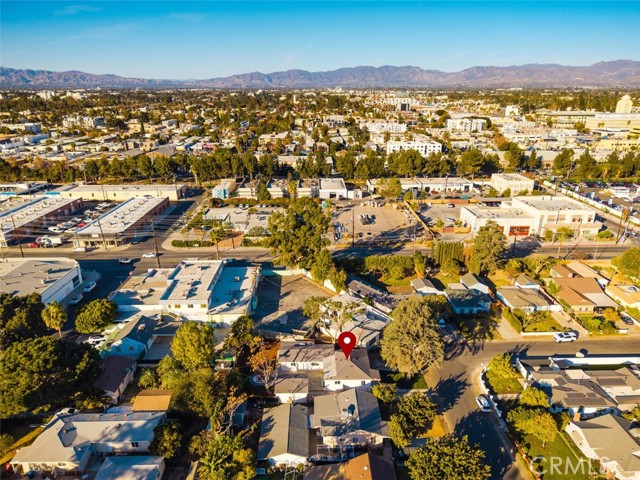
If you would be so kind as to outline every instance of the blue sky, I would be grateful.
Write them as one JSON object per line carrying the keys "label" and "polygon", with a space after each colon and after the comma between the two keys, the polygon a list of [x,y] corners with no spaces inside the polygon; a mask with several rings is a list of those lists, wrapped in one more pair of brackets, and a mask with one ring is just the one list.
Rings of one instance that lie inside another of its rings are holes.
{"label": "blue sky", "polygon": [[0,64],[5,67],[56,70],[79,70],[92,73],[151,78],[202,79],[256,71],[269,72],[296,68],[315,71],[362,65],[414,65],[422,68],[455,71],[475,65],[503,66],[530,63],[557,63],[571,65],[587,65],[604,60],[627,59],[640,60],[640,2],[589,1],[437,2],[419,1],[402,2],[338,1],[150,1],[2,1],[0,20]]}

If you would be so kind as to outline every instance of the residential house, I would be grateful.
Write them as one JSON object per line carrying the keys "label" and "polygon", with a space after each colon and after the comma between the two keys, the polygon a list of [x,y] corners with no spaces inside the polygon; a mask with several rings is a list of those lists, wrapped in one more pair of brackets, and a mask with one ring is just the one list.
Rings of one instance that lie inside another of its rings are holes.
{"label": "residential house", "polygon": [[111,456],[105,460],[95,476],[94,480],[161,480],[165,470],[165,462],[163,457],[159,456]]}
{"label": "residential house", "polygon": [[368,452],[341,463],[337,463],[326,465],[315,465],[307,467],[304,472],[303,480],[396,480],[395,468],[392,462],[380,456]]}
{"label": "residential house", "polygon": [[265,409],[262,418],[257,458],[259,462],[267,460],[271,465],[282,465],[293,466],[305,463],[309,455],[309,417],[307,407],[286,403],[273,408]]}
{"label": "residential house", "polygon": [[597,310],[604,308],[616,308],[617,305],[613,299],[606,295],[601,286],[595,278],[585,277],[555,277],[550,280],[555,283],[559,289],[556,295],[556,298],[567,305],[578,314],[590,314]]}
{"label": "residential house", "polygon": [[134,399],[132,409],[133,412],[158,411],[165,411],[169,409],[172,396],[171,390],[157,389],[147,389],[138,393]]}
{"label": "residential house", "polygon": [[325,391],[336,391],[349,388],[370,389],[372,383],[380,380],[379,372],[371,367],[367,349],[356,349],[352,351],[348,361],[342,351],[336,350],[334,345],[324,345],[301,342],[282,342],[278,351],[278,367],[279,373],[274,385],[274,392],[281,402],[306,402],[310,396]]}
{"label": "residential house", "polygon": [[490,295],[491,291],[489,287],[484,283],[480,276],[472,273],[467,273],[460,278],[460,283],[468,289],[474,290]]}
{"label": "residential house", "polygon": [[560,411],[566,410],[571,414],[592,415],[597,413],[627,411],[632,410],[640,400],[640,370],[635,366],[604,370],[585,370],[577,368],[568,368],[560,361],[551,361],[547,358],[519,358],[516,363],[520,371],[524,374],[526,383],[544,388],[550,395],[553,410]]}
{"label": "residential house", "polygon": [[622,305],[629,308],[640,308],[640,288],[634,285],[610,285],[606,287],[605,292],[611,297]]}
{"label": "residential house", "polygon": [[582,421],[573,421],[568,424],[565,430],[583,454],[588,458],[599,461],[603,472],[622,480],[640,480],[640,431],[632,425],[630,421],[618,416],[609,414]]}
{"label": "residential house", "polygon": [[319,429],[319,434],[323,443],[330,446],[347,445],[374,445],[381,444],[384,438],[388,436],[387,424],[382,420],[377,399],[368,391],[357,389],[350,389],[345,391],[314,397],[314,412],[311,416],[311,424],[314,429]]}
{"label": "residential house", "polygon": [[102,373],[93,384],[96,389],[104,391],[112,404],[118,404],[127,386],[133,382],[136,370],[137,364],[135,359],[128,357],[113,356],[105,358],[102,362]]}
{"label": "residential house", "polygon": [[431,280],[424,278],[417,278],[411,281],[411,285],[418,294],[425,295],[436,295],[443,294],[443,291],[437,289],[434,285]]}
{"label": "residential house", "polygon": [[515,279],[514,286],[523,289],[529,289],[540,290],[540,285],[532,278],[526,274],[521,274]]}
{"label": "residential house", "polygon": [[[356,347],[370,348],[378,344],[384,329],[391,320],[389,316],[373,306],[367,305],[363,299],[349,294],[343,294],[331,298],[320,307],[321,313],[320,331],[326,335],[335,338],[342,332],[348,331],[354,334],[357,340]],[[345,318],[347,311],[352,313]]]}
{"label": "residential house", "polygon": [[580,262],[571,262],[564,265],[561,264],[552,266],[550,270],[550,274],[552,278],[592,278],[596,280],[601,287],[606,287],[610,281],[592,268],[585,264]]}
{"label": "residential house", "polygon": [[154,436],[154,428],[165,419],[165,412],[130,413],[119,413],[115,414],[99,413],[82,414],[61,412],[54,415],[43,431],[32,444],[19,450],[10,462],[15,471],[26,472],[30,470],[57,471],[64,474],[77,475],[84,471],[93,455],[140,453],[148,452]]}
{"label": "residential house", "polygon": [[489,313],[492,301],[490,297],[485,293],[472,289],[455,289],[449,288],[445,290],[445,294],[454,312],[459,315],[474,315],[480,313]]}
{"label": "residential house", "polygon": [[524,310],[529,312],[544,311],[562,311],[562,306],[557,303],[545,292],[539,289],[523,287],[504,287],[497,290],[496,296],[504,305],[510,308]]}
{"label": "residential house", "polygon": [[103,351],[106,356],[124,356],[136,359],[140,359],[147,353],[153,342],[153,332],[157,324],[157,320],[141,315],[130,322],[120,331],[114,339],[111,345]]}

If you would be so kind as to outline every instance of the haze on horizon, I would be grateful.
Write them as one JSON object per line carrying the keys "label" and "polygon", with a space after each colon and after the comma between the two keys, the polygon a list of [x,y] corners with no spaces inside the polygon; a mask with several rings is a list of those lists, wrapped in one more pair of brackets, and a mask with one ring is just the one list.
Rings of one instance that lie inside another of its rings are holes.
{"label": "haze on horizon", "polygon": [[640,31],[640,9],[636,1],[625,2],[529,1],[500,2],[412,1],[407,2],[269,1],[136,1],[10,1],[2,1],[0,23],[1,63],[4,67],[60,71],[76,70],[97,74],[115,74],[119,76],[164,79],[206,79],[256,71],[269,72],[293,69],[320,71],[363,65],[408,65],[451,72],[474,66],[503,66],[533,63],[555,63],[565,65],[589,65],[601,61],[621,59],[639,59]]}

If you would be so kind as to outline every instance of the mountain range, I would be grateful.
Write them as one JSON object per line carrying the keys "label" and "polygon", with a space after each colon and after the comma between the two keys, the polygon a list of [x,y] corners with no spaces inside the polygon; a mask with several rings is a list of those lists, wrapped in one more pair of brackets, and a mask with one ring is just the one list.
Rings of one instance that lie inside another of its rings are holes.
{"label": "mountain range", "polygon": [[0,88],[8,89],[77,88],[191,88],[310,88],[333,87],[356,88],[362,87],[377,88],[498,88],[521,87],[549,88],[594,87],[640,87],[640,62],[631,60],[617,60],[597,63],[589,66],[566,66],[554,64],[532,64],[506,67],[476,66],[456,72],[444,72],[437,70],[427,70],[413,66],[361,66],[321,72],[311,72],[303,70],[291,70],[269,73],[255,72],[202,80],[171,80],[131,78],[108,74],[99,75],[75,71],[56,72],[52,71],[15,69],[0,66]]}

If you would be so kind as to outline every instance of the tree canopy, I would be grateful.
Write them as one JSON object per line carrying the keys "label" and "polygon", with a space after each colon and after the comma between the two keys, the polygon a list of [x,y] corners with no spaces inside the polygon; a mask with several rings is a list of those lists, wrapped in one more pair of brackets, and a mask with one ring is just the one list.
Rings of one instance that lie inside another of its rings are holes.
{"label": "tree canopy", "polygon": [[67,315],[65,309],[59,302],[55,301],[50,303],[46,306],[42,312],[42,318],[47,328],[54,329],[58,331],[60,337],[62,337],[61,333],[61,329],[67,321]]}
{"label": "tree canopy", "polygon": [[205,367],[209,367],[215,358],[215,345],[216,341],[215,334],[213,327],[207,323],[195,321],[184,321],[173,338],[171,345],[171,350],[175,358],[185,370],[194,370]]}
{"label": "tree canopy", "polygon": [[418,295],[414,295],[399,303],[391,314],[392,320],[384,330],[381,342],[381,356],[391,368],[412,376],[443,357],[443,341],[429,303],[427,299]]}
{"label": "tree canopy", "polygon": [[192,444],[192,451],[200,457],[197,472],[200,480],[249,480],[255,477],[254,459],[255,455],[252,449],[244,447],[241,437],[227,434],[220,434],[207,433],[195,438]]}
{"label": "tree canopy", "polygon": [[486,225],[482,226],[479,230],[474,240],[473,247],[469,262],[469,269],[474,273],[484,275],[491,274],[505,265],[505,256],[508,249],[506,237],[503,232],[503,228],[494,222],[489,220]]}
{"label": "tree canopy", "polygon": [[328,232],[329,218],[320,205],[313,199],[304,197],[297,199],[290,203],[285,212],[274,212],[269,218],[269,227],[271,232],[270,243],[273,253],[279,256],[281,262],[288,266],[310,269],[325,246],[325,240],[324,235]]}
{"label": "tree canopy", "polygon": [[78,332],[83,333],[91,333],[100,331],[115,321],[117,310],[117,306],[113,301],[105,299],[96,299],[84,306],[77,315],[75,321],[75,327]]}
{"label": "tree canopy", "polygon": [[480,449],[470,445],[466,436],[459,438],[450,436],[439,439],[432,439],[423,446],[412,453],[406,463],[410,477],[414,480],[434,479],[445,480],[485,480],[491,477],[491,468],[484,463],[485,453]]}
{"label": "tree canopy", "polygon": [[626,250],[622,255],[617,257],[612,260],[612,264],[616,267],[619,272],[630,277],[640,277],[640,247],[634,247]]}
{"label": "tree canopy", "polygon": [[42,312],[44,308],[39,294],[35,293],[24,296],[14,296],[3,292],[0,296],[0,348],[4,349],[17,342],[45,335],[46,333],[46,326],[42,318]]}
{"label": "tree canopy", "polygon": [[98,350],[86,344],[69,342],[51,337],[42,337],[13,344],[0,356],[0,415],[4,418],[41,407],[62,404],[75,394],[90,387],[100,373]]}

